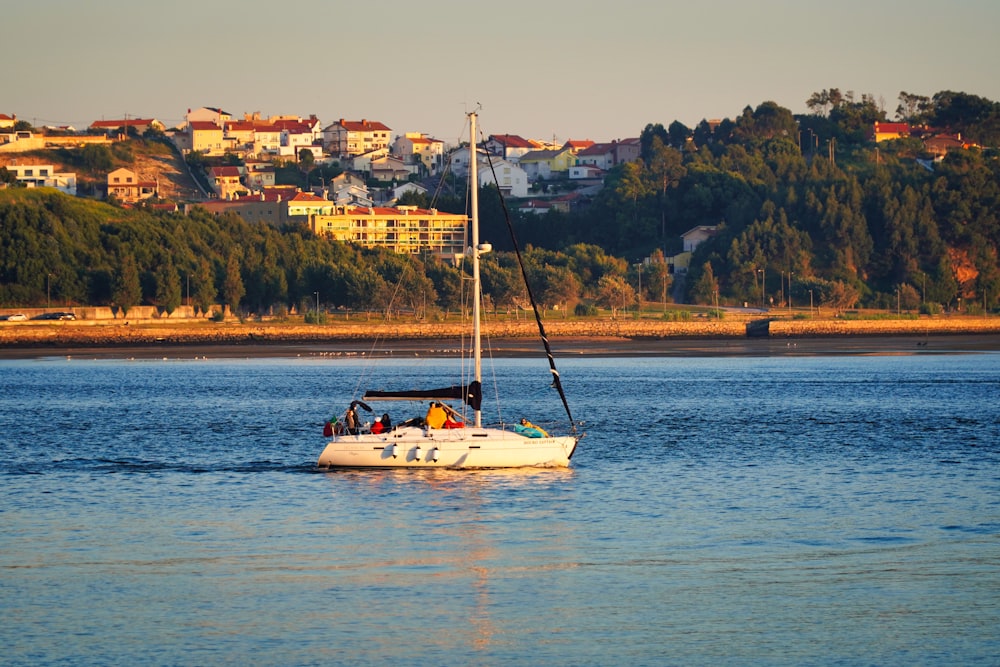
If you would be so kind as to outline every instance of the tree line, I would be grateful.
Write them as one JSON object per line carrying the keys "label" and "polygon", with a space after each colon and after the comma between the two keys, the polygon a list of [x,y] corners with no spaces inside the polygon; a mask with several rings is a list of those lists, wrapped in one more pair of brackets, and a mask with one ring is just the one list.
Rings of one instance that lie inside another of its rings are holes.
{"label": "tree line", "polygon": [[[671,257],[681,251],[681,234],[699,225],[716,225],[716,235],[698,247],[677,291],[678,298],[691,303],[764,304],[813,301],[839,307],[955,307],[962,301],[992,309],[1000,296],[1000,159],[1000,104],[972,95],[945,91],[928,98],[902,92],[896,114],[922,132],[952,134],[979,145],[937,159],[913,136],[874,145],[868,137],[874,122],[887,120],[887,114],[874,97],[831,89],[814,94],[807,103],[815,113],[798,117],[771,101],[745,108],[739,117],[689,128],[680,123],[647,125],[641,135],[642,159],[612,168],[597,198],[577,212],[518,220],[519,235],[531,243],[557,248],[579,243],[596,245],[634,265],[628,279],[635,286],[644,261],[658,250]],[[659,299],[659,283],[642,284],[642,299]]]}
{"label": "tree line", "polygon": [[[677,300],[702,304],[825,304],[837,307],[954,307],[962,302],[995,309],[1000,291],[1000,165],[995,148],[952,151],[942,160],[933,160],[918,139],[907,138],[875,145],[866,138],[872,123],[888,116],[873,97],[830,89],[814,94],[807,103],[814,113],[798,117],[771,101],[745,108],[738,117],[696,126],[648,124],[641,134],[641,159],[611,168],[600,193],[568,213],[518,214],[490,187],[480,193],[482,237],[497,248],[482,264],[486,303],[501,310],[525,306],[525,297],[507,233],[505,207],[522,246],[533,291],[546,306],[623,308],[637,301]],[[45,191],[0,190],[0,304],[37,306],[50,296],[62,304],[155,305],[170,312],[187,299],[207,313],[217,303],[251,314],[307,308],[318,296],[323,307],[427,313],[464,307],[468,270],[431,257],[411,257],[319,239],[302,227],[278,228],[249,224],[233,214],[214,216],[197,207],[190,215],[123,209]],[[1000,140],[1000,105],[976,96],[945,91],[928,98],[901,92],[896,116],[993,146]],[[682,251],[680,234],[699,225],[715,225],[716,234],[696,250],[685,275],[672,275],[668,258]],[[404,202],[462,213],[465,198],[409,195]],[[86,165],[102,156],[80,155]]]}
{"label": "tree line", "polygon": [[[125,311],[137,305],[154,305],[169,313],[187,301],[206,314],[225,304],[236,312],[262,314],[312,310],[317,299],[322,308],[414,313],[423,317],[468,306],[469,269],[431,256],[411,256],[318,238],[303,226],[275,227],[248,223],[235,214],[214,215],[197,207],[189,214],[120,209],[109,204],[70,197],[51,189],[0,189],[0,302],[5,306],[38,306],[51,301],[65,305],[108,305]],[[537,297],[551,305],[572,303],[586,286],[583,277],[626,272],[625,261],[608,256],[598,247],[578,245],[558,252],[528,247],[524,254]],[[519,309],[529,305],[513,253],[497,252],[483,260],[482,277],[488,306],[497,309]]]}

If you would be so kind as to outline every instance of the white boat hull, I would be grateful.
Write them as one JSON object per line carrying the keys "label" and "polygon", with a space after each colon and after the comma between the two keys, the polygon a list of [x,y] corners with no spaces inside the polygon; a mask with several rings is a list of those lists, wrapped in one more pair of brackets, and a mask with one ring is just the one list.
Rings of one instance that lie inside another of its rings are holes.
{"label": "white boat hull", "polygon": [[430,430],[416,427],[401,427],[384,434],[339,435],[329,442],[319,457],[318,466],[323,468],[490,468],[535,467],[567,467],[579,439],[572,436],[540,438],[528,438],[513,432],[496,428],[474,428]]}

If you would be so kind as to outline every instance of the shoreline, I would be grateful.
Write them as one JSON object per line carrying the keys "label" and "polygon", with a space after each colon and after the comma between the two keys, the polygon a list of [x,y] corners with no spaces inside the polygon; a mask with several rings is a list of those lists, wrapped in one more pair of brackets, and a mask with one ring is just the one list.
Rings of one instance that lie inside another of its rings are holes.
{"label": "shoreline", "polygon": [[[115,324],[80,321],[43,324],[17,324],[0,327],[0,359],[27,359],[60,356],[104,358],[235,358],[252,357],[451,356],[463,347],[462,325],[446,323],[341,323],[314,325],[278,323],[198,322]],[[767,337],[747,337],[745,321],[697,321],[675,322],[643,320],[548,321],[544,324],[555,356],[773,356],[833,354],[862,355],[1000,351],[1000,318],[952,318],[935,319],[867,320],[771,320]],[[492,323],[484,329],[484,346],[498,357],[529,357],[545,354],[534,321]]]}

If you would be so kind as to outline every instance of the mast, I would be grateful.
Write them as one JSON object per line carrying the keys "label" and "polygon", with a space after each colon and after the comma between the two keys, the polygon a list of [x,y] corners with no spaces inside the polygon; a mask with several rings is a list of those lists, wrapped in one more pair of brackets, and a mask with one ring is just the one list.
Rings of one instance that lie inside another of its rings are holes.
{"label": "mast", "polygon": [[[479,226],[478,195],[478,157],[476,145],[476,111],[469,114],[470,120],[470,151],[469,178],[471,193],[471,238],[473,269],[473,338],[474,378],[477,383],[481,383],[482,377],[480,307],[481,309],[480,270]],[[481,409],[474,409],[475,427],[482,427]]]}

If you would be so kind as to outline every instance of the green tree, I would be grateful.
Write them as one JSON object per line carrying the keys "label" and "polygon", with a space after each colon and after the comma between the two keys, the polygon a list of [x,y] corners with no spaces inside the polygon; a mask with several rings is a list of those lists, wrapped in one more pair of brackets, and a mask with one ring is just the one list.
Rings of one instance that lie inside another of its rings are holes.
{"label": "green tree", "polygon": [[226,303],[232,312],[236,312],[245,293],[245,288],[241,273],[239,258],[236,253],[231,253],[228,258],[226,265],[225,277],[223,285],[223,295]]}
{"label": "green tree", "polygon": [[704,305],[713,304],[718,290],[718,283],[715,277],[711,262],[705,262],[702,267],[701,274],[692,286],[690,293],[692,299],[694,303]]}
{"label": "green tree", "polygon": [[612,312],[612,317],[617,317],[618,311],[636,302],[637,295],[634,289],[621,275],[605,275],[598,281],[597,294],[597,302],[610,308]]}
{"label": "green tree", "polygon": [[216,287],[214,273],[208,260],[203,258],[199,262],[197,270],[194,276],[195,289],[193,296],[194,304],[203,314],[207,314],[218,299],[218,291]]}
{"label": "green tree", "polygon": [[899,103],[896,110],[896,117],[900,120],[911,124],[915,124],[924,120],[927,112],[930,107],[930,101],[929,97],[909,93],[902,91],[898,95]]}
{"label": "green tree", "polygon": [[93,175],[111,171],[114,163],[113,157],[110,149],[105,144],[88,144],[81,149],[80,154],[81,163],[85,171]]}
{"label": "green tree", "polygon": [[134,255],[129,253],[122,256],[120,268],[115,279],[112,295],[113,304],[120,309],[125,316],[131,308],[141,303],[142,295],[138,269]]}
{"label": "green tree", "polygon": [[657,249],[650,256],[649,261],[643,268],[643,282],[647,292],[653,300],[662,299],[665,303],[668,299],[668,294],[672,284],[672,278],[663,250]]}
{"label": "green tree", "polygon": [[170,255],[167,255],[156,270],[156,299],[158,304],[169,316],[179,307],[182,301],[182,293],[180,277],[174,265]]}
{"label": "green tree", "polygon": [[17,187],[22,185],[17,179],[14,173],[10,172],[6,167],[0,165],[0,184],[5,184],[9,186]]}

